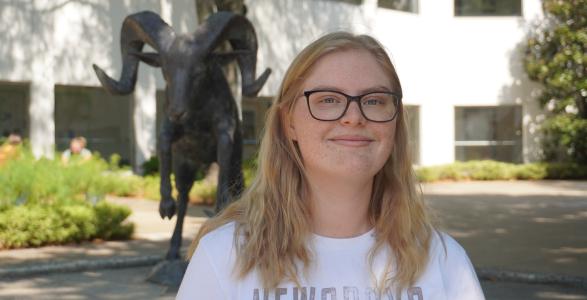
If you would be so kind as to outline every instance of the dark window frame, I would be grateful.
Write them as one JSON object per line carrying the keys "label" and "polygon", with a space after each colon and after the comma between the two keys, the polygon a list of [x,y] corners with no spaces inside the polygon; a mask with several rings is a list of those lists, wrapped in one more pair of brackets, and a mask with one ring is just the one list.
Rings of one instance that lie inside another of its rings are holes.
{"label": "dark window frame", "polygon": [[[135,139],[133,114],[134,104],[134,100],[132,96],[128,95],[109,95],[103,88],[94,86],[72,85],[55,84],[54,88],[55,106],[54,112],[55,126],[55,146],[57,150],[62,151],[68,148],[70,139],[75,136],[84,136],[88,142],[88,149],[93,152],[99,152],[103,158],[108,159],[111,154],[118,154],[122,156],[121,163],[125,165],[135,165]],[[122,120],[127,123],[113,123],[113,126],[120,128],[126,128],[129,133],[119,135],[123,139],[112,143],[112,136],[96,135],[97,128],[92,126],[94,118],[94,111],[92,111],[92,105],[107,105],[106,102],[110,102],[115,104],[118,112],[124,113],[117,116],[118,120]],[[61,106],[68,105],[76,101],[80,105],[75,108],[86,106],[83,113],[88,113],[93,116],[85,120],[83,114],[71,114],[70,110]],[[104,149],[113,148],[119,148],[118,151],[109,151]],[[68,126],[70,121],[74,123],[75,127]]]}
{"label": "dark window frame", "polygon": [[[15,107],[10,106],[10,111],[0,111],[0,139],[6,138],[11,133],[19,134],[24,139],[30,139],[30,117],[29,110],[31,101],[30,94],[31,83],[26,81],[20,82],[0,81],[0,100],[5,101],[9,94],[20,96],[14,101],[24,101]],[[9,101],[13,101],[13,99],[9,99]],[[12,121],[14,118],[16,122]],[[6,127],[5,125],[10,125]]]}
{"label": "dark window frame", "polygon": [[397,0],[377,0],[377,4],[378,8],[388,9],[403,12],[415,14],[419,14],[419,0],[407,0],[410,4],[411,7],[403,9],[393,5],[393,2],[397,2]]}
{"label": "dark window frame", "polygon": [[[523,105],[484,105],[480,106],[454,106],[455,129],[454,136],[455,160],[460,161],[471,160],[466,157],[475,156],[464,152],[466,148],[471,149],[477,148],[479,153],[485,151],[491,152],[490,157],[481,158],[517,163],[521,163],[523,160]],[[489,120],[491,137],[482,138],[480,137],[467,137],[467,120],[467,116],[473,116],[475,112],[469,111],[467,115],[467,109],[472,110],[480,110],[486,109],[490,110],[480,113],[492,115]],[[509,159],[500,159],[500,151],[505,151],[509,146],[513,152]],[[514,124],[504,124],[499,122],[504,117],[511,117]],[[514,128],[511,132],[503,128]],[[463,155],[459,157],[461,151]],[[505,111],[511,108],[511,111]]]}
{"label": "dark window frame", "polygon": [[363,0],[320,0],[320,1],[337,2],[345,3],[355,5],[361,5],[363,4]]}
{"label": "dark window frame", "polygon": [[[454,0],[454,16],[457,17],[523,17],[523,0]],[[504,4],[512,4],[516,6],[511,8],[511,12],[498,12],[499,7]],[[478,3],[470,3],[468,8],[466,1],[472,2],[474,1],[478,1]],[[494,6],[493,11],[490,10],[490,6]]]}

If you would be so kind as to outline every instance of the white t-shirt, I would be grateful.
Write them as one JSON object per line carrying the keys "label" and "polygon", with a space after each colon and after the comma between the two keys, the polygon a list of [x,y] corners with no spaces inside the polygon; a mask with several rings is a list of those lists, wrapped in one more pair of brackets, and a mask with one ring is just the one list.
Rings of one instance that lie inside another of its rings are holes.
{"label": "white t-shirt", "polygon": [[[178,292],[176,299],[207,299],[294,300],[399,300],[390,293],[384,294],[381,298],[377,298],[371,279],[373,273],[381,274],[386,262],[387,253],[383,251],[375,257],[373,268],[368,264],[367,255],[375,240],[372,230],[358,237],[340,239],[313,235],[309,245],[315,259],[309,273],[309,278],[301,278],[301,289],[292,283],[282,283],[274,290],[268,291],[264,290],[256,272],[252,272],[242,279],[237,279],[233,272],[236,256],[233,242],[234,222],[225,225],[209,233],[202,238],[190,262]],[[401,299],[414,300],[474,300],[485,299],[473,267],[465,251],[456,241],[446,234],[442,235],[446,249],[439,235],[435,233],[432,239],[429,263],[426,270],[414,286],[402,291]]]}

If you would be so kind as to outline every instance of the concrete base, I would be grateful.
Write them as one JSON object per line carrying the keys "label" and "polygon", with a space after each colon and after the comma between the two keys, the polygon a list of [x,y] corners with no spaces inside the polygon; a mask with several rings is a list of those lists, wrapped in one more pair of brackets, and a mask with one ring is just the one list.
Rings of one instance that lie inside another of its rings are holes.
{"label": "concrete base", "polygon": [[147,281],[155,283],[172,287],[178,287],[181,283],[184,274],[187,268],[188,262],[183,260],[164,260],[156,265],[151,271],[147,278]]}

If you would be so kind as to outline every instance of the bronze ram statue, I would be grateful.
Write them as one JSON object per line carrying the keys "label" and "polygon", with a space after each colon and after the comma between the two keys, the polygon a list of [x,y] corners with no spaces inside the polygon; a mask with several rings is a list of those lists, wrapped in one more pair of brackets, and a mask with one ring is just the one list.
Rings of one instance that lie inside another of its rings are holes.
{"label": "bronze ram statue", "polygon": [[[249,97],[257,95],[269,76],[271,69],[266,69],[260,77],[256,78],[257,39],[253,26],[244,16],[225,11],[213,14],[191,34],[179,35],[154,12],[144,11],[126,17],[121,28],[121,48],[123,64],[120,80],[114,80],[97,66],[93,66],[102,85],[112,94],[128,94],[134,91],[139,61],[161,68],[166,82],[166,116],[163,121],[159,141],[159,162],[161,180],[159,212],[162,218],[175,216],[177,206],[177,221],[166,257],[167,261],[180,259],[180,251],[183,223],[188,201],[188,195],[198,171],[206,169],[209,164],[216,161],[219,166],[216,213],[222,209],[234,197],[238,196],[244,187],[241,167],[242,153],[242,135],[237,106],[222,69],[223,65],[236,59],[241,72],[242,94]],[[172,196],[170,176],[172,169],[175,176],[175,182],[178,193],[177,205]],[[218,46],[228,41],[232,50],[224,53],[215,52]],[[156,49],[155,53],[141,52],[145,43]]]}

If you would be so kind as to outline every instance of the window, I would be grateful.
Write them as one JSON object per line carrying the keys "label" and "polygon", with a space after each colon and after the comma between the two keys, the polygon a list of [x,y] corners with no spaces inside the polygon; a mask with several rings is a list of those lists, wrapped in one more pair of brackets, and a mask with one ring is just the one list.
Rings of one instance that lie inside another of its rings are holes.
{"label": "window", "polygon": [[455,16],[521,16],[522,7],[521,6],[521,0],[455,0],[454,4],[455,10]]}
{"label": "window", "polygon": [[256,117],[256,113],[254,110],[244,109],[242,112],[242,124],[243,140],[243,144],[248,144],[257,145],[257,138],[256,125],[257,121]]}
{"label": "window", "polygon": [[132,143],[132,129],[131,96],[110,96],[101,88],[70,86],[55,86],[55,134],[57,151],[63,151],[69,147],[70,139],[76,136],[82,136],[86,138],[88,143],[87,147],[92,152],[97,151],[106,159],[115,152],[121,156],[121,162],[128,165],[131,163]]}
{"label": "window", "polygon": [[269,97],[243,97],[242,102],[242,121],[243,143],[243,158],[248,159],[256,155],[257,153],[260,142],[261,136],[265,122],[265,116],[273,100]]}
{"label": "window", "polygon": [[8,136],[9,134],[14,133],[18,134],[23,138],[28,138],[28,96],[29,85],[24,84],[4,83],[0,83],[0,139]]}
{"label": "window", "polygon": [[377,2],[379,7],[385,8],[402,11],[414,13],[418,13],[418,0],[378,0]]}
{"label": "window", "polygon": [[455,158],[460,161],[490,159],[499,161],[519,163],[522,162],[522,110],[521,106],[498,106],[494,107],[455,107]]}
{"label": "window", "polygon": [[325,1],[336,2],[340,2],[347,3],[351,4],[360,5],[362,4],[363,0],[327,0]]}

